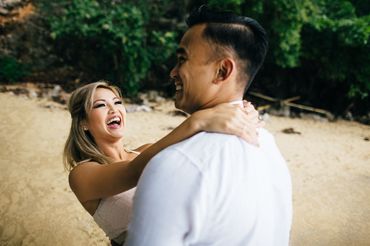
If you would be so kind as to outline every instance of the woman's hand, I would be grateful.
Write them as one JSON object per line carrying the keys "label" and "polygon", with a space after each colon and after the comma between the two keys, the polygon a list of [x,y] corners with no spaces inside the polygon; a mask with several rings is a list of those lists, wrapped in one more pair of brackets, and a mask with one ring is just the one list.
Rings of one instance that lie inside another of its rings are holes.
{"label": "woman's hand", "polygon": [[251,144],[258,145],[258,137],[257,128],[264,126],[264,122],[259,119],[259,113],[250,102],[243,101],[243,106],[226,103],[221,104],[209,109],[201,110],[196,112],[191,115],[191,119],[198,129],[209,132],[216,132],[228,134],[236,135],[244,139]]}

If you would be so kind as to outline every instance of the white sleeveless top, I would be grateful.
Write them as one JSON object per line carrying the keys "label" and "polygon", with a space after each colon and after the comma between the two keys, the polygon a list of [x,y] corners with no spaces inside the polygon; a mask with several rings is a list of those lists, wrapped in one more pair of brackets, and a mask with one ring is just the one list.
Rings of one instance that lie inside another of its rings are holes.
{"label": "white sleeveless top", "polygon": [[124,241],[125,237],[125,233],[131,218],[132,213],[132,209],[133,197],[135,193],[136,187],[125,192],[107,198],[101,199],[100,203],[93,216],[94,220],[99,226],[106,234],[109,238],[115,241],[120,244]]}
{"label": "white sleeveless top", "polygon": [[[93,216],[94,220],[98,225],[106,234],[109,238],[120,244],[124,243],[127,228],[131,218],[132,213],[132,209],[133,197],[137,188],[133,188],[129,190],[110,197],[105,198],[100,200],[99,204]],[[141,153],[136,151],[130,150],[125,151],[132,153],[139,154]],[[85,160],[78,163],[81,164],[90,160]]]}

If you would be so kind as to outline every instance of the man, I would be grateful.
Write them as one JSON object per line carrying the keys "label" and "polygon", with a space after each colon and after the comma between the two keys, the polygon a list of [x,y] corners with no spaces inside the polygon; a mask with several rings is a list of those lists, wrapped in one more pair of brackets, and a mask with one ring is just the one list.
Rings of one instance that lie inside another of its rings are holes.
{"label": "man", "polygon": [[[134,213],[128,234],[127,245],[153,246],[204,245],[234,246],[239,245],[288,245],[292,214],[291,185],[290,176],[284,160],[276,146],[273,138],[265,129],[260,129],[259,136],[260,147],[252,146],[236,136],[203,132],[175,145],[169,147],[161,152],[150,161],[139,182],[134,203]],[[263,62],[267,49],[266,35],[264,29],[255,21],[249,18],[236,16],[230,13],[213,12],[204,6],[191,14],[187,21],[189,28],[183,37],[177,51],[178,63],[170,73],[176,84],[176,107],[190,113],[225,102],[236,103],[241,101],[245,90],[249,85]]]}

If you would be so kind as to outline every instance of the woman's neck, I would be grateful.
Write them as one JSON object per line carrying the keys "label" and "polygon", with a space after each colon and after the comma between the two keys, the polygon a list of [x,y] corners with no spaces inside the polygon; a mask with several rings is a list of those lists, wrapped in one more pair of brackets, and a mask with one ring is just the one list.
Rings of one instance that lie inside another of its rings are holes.
{"label": "woman's neck", "polygon": [[111,158],[115,161],[124,161],[128,159],[128,154],[124,149],[122,141],[119,141],[115,143],[106,143],[98,145],[98,147],[103,154]]}

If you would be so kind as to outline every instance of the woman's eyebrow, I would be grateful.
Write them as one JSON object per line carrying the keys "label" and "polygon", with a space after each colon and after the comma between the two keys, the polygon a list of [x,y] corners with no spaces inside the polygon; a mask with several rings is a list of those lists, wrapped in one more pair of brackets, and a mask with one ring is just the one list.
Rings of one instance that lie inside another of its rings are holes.
{"label": "woman's eyebrow", "polygon": [[94,103],[95,103],[99,101],[107,102],[106,101],[105,99],[98,99],[93,102]]}
{"label": "woman's eyebrow", "polygon": [[[107,102],[106,101],[105,99],[97,99],[92,103],[95,103],[99,101]],[[112,102],[114,100],[122,100],[120,98],[116,96],[117,97],[112,98]]]}

